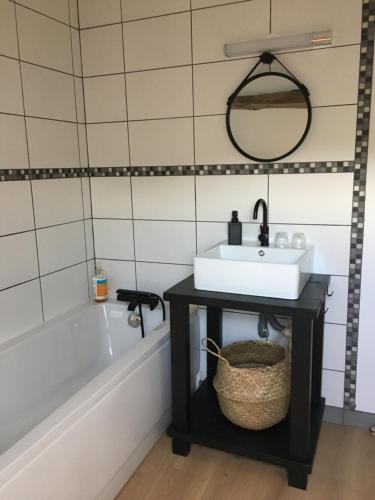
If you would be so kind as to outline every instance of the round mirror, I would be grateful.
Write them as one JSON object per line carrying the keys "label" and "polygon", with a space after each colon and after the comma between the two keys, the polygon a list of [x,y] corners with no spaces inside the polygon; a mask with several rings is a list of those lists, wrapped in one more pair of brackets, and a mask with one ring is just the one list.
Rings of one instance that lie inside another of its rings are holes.
{"label": "round mirror", "polygon": [[229,98],[226,117],[227,130],[231,141],[237,150],[246,157],[258,162],[273,162],[281,159],[291,154],[302,144],[308,133],[311,122],[311,105],[308,92],[306,87],[289,75],[276,72],[259,73],[245,80]]}

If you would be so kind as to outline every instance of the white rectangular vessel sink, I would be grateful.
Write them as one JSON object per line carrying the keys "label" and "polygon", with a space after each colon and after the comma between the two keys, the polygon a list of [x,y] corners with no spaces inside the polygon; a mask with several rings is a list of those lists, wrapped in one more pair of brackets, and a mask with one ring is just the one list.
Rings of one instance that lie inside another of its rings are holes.
{"label": "white rectangular vessel sink", "polygon": [[261,247],[256,243],[249,242],[242,245],[230,245],[222,243],[196,256],[194,260],[194,276],[195,288],[204,290],[289,299],[298,299],[312,273],[313,267],[313,246],[309,246],[305,249],[284,249],[272,247]]}

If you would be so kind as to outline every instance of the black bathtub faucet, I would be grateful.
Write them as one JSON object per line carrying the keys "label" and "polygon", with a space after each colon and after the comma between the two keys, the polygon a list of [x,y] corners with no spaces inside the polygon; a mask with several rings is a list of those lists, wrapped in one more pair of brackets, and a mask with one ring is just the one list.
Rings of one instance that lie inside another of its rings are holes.
{"label": "black bathtub faucet", "polygon": [[269,237],[268,214],[268,210],[267,205],[264,199],[258,199],[254,207],[253,218],[255,221],[258,217],[258,210],[260,205],[262,205],[263,213],[263,221],[260,227],[260,233],[258,237],[262,247],[269,247]]}
{"label": "black bathtub faucet", "polygon": [[134,312],[137,306],[139,310],[140,323],[142,334],[142,339],[145,335],[142,306],[147,304],[152,312],[158,305],[160,301],[161,307],[162,305],[163,322],[167,321],[166,320],[166,312],[165,305],[163,300],[160,296],[155,293],[124,289],[117,289],[116,292],[118,301],[127,302],[128,304],[128,311]]}

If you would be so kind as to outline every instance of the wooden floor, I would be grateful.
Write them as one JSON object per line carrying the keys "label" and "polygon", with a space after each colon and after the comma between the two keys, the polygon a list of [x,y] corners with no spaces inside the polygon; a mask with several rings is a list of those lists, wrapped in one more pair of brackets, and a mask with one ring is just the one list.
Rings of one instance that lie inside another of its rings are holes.
{"label": "wooden floor", "polygon": [[185,458],[171,454],[170,439],[164,435],[159,441],[118,496],[116,500],[375,500],[375,438],[367,430],[324,423],[322,430],[313,471],[307,492],[287,487],[286,470],[267,464],[194,445],[189,456]]}

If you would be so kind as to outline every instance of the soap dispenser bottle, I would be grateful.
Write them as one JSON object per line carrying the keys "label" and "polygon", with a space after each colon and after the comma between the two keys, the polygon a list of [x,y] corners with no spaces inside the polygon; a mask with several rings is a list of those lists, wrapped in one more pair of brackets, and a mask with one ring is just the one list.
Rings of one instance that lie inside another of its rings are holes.
{"label": "soap dispenser bottle", "polygon": [[242,243],[242,224],[238,219],[238,211],[232,211],[232,219],[228,224],[228,244],[231,245],[241,245]]}

